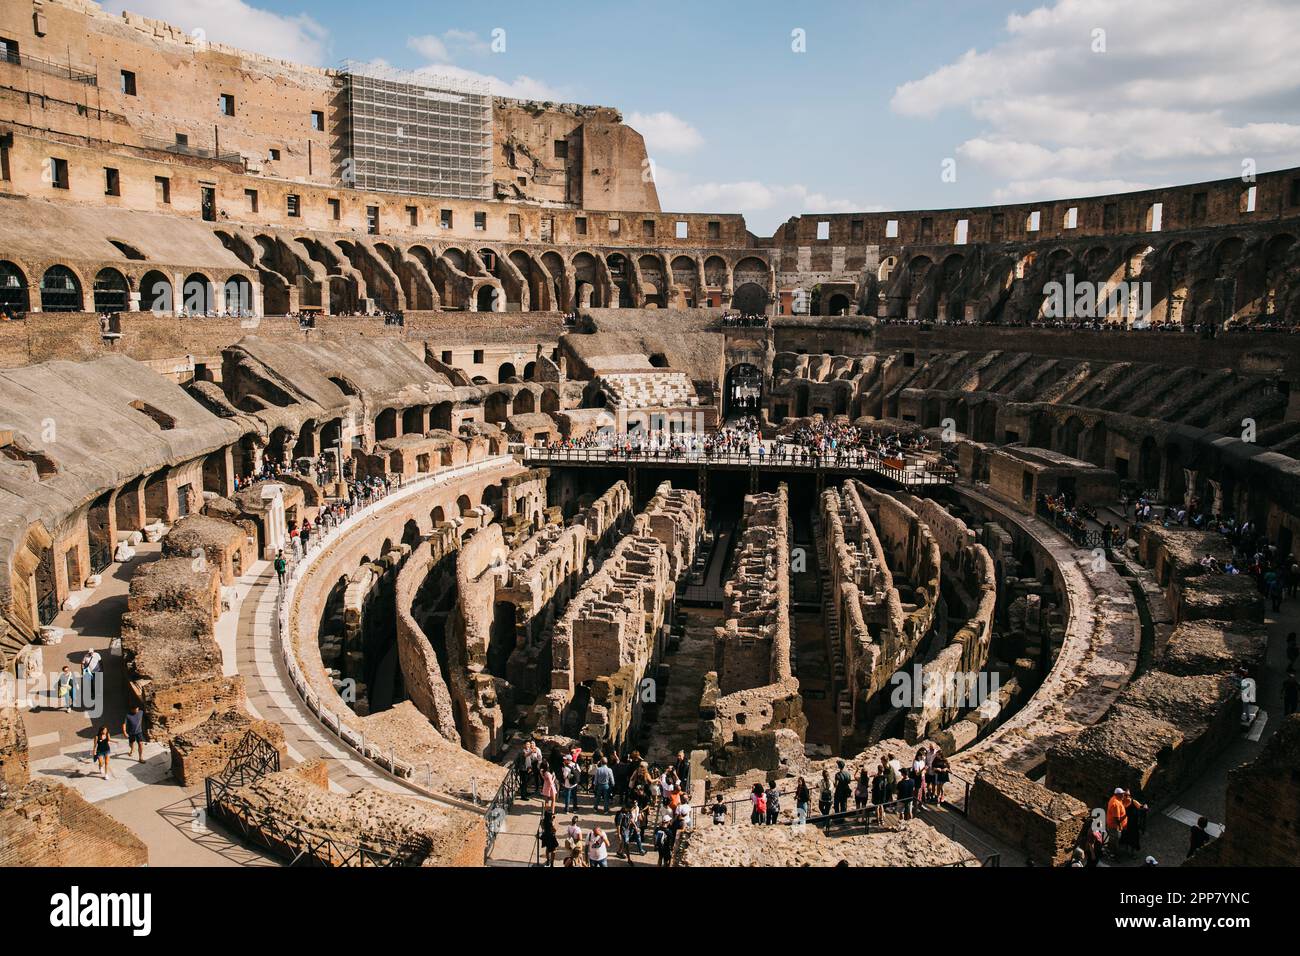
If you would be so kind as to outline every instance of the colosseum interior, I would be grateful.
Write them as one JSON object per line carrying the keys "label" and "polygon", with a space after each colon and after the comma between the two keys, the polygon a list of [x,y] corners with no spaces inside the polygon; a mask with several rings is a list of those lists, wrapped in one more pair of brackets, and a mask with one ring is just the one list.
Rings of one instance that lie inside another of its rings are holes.
{"label": "colosseum interior", "polygon": [[[585,866],[603,827],[610,866],[1108,866],[1300,864],[1300,728],[1284,637],[1296,629],[1300,508],[1300,167],[1155,190],[976,208],[796,216],[764,238],[736,214],[663,211],[640,134],[612,107],[517,101],[449,83],[417,110],[452,112],[451,133],[470,161],[394,175],[381,108],[429,93],[414,76],[359,67],[316,69],[196,39],[175,26],[79,0],[3,0],[0,25],[0,865]],[[1089,289],[1095,321],[1053,319],[1059,287]],[[1109,818],[1119,791],[1146,844],[1135,853]],[[97,767],[92,737],[110,730],[111,770]]]}

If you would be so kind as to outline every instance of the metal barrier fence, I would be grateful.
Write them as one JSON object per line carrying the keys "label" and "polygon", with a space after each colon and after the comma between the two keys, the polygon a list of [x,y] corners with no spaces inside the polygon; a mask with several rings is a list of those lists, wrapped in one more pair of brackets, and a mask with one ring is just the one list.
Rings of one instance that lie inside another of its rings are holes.
{"label": "metal barrier fence", "polygon": [[295,556],[289,561],[283,585],[276,593],[272,629],[273,644],[278,642],[280,656],[293,687],[307,707],[322,725],[358,754],[414,788],[421,789],[415,779],[417,767],[410,762],[400,759],[392,749],[385,751],[365,739],[364,733],[347,725],[342,715],[331,708],[311,687],[293,651],[293,642],[288,620],[288,609],[297,586],[312,563],[309,559],[374,514],[383,503],[399,495],[405,497],[451,479],[464,477],[511,461],[510,456],[497,456],[459,468],[447,470],[407,481],[401,487],[350,512],[347,517],[322,533],[312,536],[308,550],[299,558]]}
{"label": "metal barrier fence", "polygon": [[880,456],[864,453],[806,455],[739,453],[712,454],[704,452],[674,453],[668,450],[627,452],[610,448],[550,448],[530,446],[523,449],[525,462],[541,464],[598,464],[612,467],[639,464],[678,467],[734,466],[781,471],[793,470],[820,471],[857,471],[877,473],[905,485],[950,485],[957,477],[957,470],[950,465],[934,463],[906,464],[900,468],[889,464]]}

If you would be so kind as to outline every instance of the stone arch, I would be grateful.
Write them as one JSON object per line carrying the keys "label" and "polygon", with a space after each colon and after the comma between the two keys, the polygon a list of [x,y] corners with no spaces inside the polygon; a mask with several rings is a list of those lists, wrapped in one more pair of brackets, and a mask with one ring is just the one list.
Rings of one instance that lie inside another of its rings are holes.
{"label": "stone arch", "polygon": [[128,310],[130,299],[129,285],[125,276],[115,268],[105,267],[97,273],[94,285],[94,310],[100,313],[123,312]]}
{"label": "stone arch", "polygon": [[0,313],[14,315],[29,312],[30,304],[29,283],[25,271],[14,262],[7,260],[0,260]]}
{"label": "stone arch", "polygon": [[140,281],[140,306],[142,311],[149,311],[156,314],[171,313],[174,309],[174,294],[171,280],[162,272],[157,270],[150,270],[144,274]]}
{"label": "stone arch", "polygon": [[42,312],[78,312],[84,310],[82,283],[73,269],[65,265],[56,264],[49,267],[43,274],[40,288]]}
{"label": "stone arch", "polygon": [[505,362],[499,367],[497,375],[497,380],[499,384],[505,384],[510,382],[518,377],[518,373],[514,364],[510,362]]}
{"label": "stone arch", "polygon": [[224,309],[231,314],[243,316],[251,316],[255,314],[256,306],[253,287],[248,278],[242,275],[237,274],[229,277],[225,282],[223,292]]}
{"label": "stone arch", "polygon": [[204,314],[215,310],[215,290],[212,282],[204,273],[196,272],[187,276],[182,285],[182,308],[189,314]]}

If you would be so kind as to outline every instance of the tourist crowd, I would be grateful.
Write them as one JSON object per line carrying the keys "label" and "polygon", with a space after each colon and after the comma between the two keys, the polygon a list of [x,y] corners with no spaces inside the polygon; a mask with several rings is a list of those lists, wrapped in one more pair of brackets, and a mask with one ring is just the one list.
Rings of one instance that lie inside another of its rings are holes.
{"label": "tourist crowd", "polygon": [[[566,749],[553,746],[548,755],[530,738],[516,757],[514,766],[519,784],[518,798],[526,800],[538,795],[544,804],[537,836],[540,865],[553,866],[563,844],[565,866],[607,866],[611,853],[630,862],[634,847],[638,856],[645,856],[647,844],[656,850],[659,866],[669,866],[680,834],[694,827],[693,810],[689,798],[689,763],[681,750],[666,768],[652,767],[637,750],[621,757],[615,750],[607,754],[584,754],[580,748]],[[584,831],[575,813],[561,833],[556,814],[571,815],[580,808],[580,794],[590,794],[593,812],[612,814],[610,833],[598,826]],[[611,843],[611,834],[617,838],[617,846]]]}

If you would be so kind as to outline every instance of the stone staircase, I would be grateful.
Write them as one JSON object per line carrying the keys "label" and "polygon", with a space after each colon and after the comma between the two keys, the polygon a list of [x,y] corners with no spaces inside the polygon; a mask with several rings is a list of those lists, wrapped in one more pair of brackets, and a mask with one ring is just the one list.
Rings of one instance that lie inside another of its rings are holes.
{"label": "stone staircase", "polygon": [[615,397],[617,403],[627,408],[669,408],[692,407],[698,405],[698,399],[689,379],[684,373],[673,371],[643,372],[607,376],[601,379],[607,390]]}

